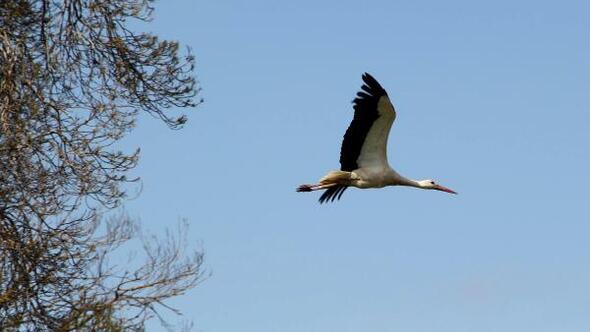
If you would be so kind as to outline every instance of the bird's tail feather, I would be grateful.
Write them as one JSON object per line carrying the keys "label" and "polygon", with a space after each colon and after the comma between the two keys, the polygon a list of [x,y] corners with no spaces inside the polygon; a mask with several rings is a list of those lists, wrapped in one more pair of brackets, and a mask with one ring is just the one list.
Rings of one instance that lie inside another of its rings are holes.
{"label": "bird's tail feather", "polygon": [[319,190],[326,190],[319,199],[320,203],[333,201],[340,198],[351,182],[353,176],[351,172],[337,170],[330,172],[320,180],[318,184],[305,184],[301,185],[297,188],[297,192],[309,192]]}
{"label": "bird's tail feather", "polygon": [[353,173],[344,171],[336,170],[337,171],[332,171],[330,172],[320,180],[320,184],[324,185],[327,184],[349,184],[350,181]]}

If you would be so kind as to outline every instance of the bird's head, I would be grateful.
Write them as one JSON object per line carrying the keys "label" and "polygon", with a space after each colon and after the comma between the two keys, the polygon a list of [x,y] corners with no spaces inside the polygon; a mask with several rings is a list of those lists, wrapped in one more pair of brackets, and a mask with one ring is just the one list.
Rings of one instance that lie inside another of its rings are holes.
{"label": "bird's head", "polygon": [[426,189],[437,190],[442,191],[453,194],[457,194],[457,192],[445,187],[438,184],[435,181],[431,179],[426,179],[428,180],[422,180],[418,182],[421,188]]}

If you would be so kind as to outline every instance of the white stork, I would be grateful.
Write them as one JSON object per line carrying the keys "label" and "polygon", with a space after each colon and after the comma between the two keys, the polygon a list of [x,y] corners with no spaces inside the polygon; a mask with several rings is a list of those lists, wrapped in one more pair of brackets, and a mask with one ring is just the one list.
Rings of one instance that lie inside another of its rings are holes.
{"label": "white stork", "polygon": [[305,184],[298,187],[297,192],[307,192],[319,190],[326,190],[319,199],[320,203],[332,201],[339,199],[347,188],[351,186],[363,189],[370,188],[381,188],[387,186],[409,186],[424,189],[432,189],[457,194],[455,191],[440,185],[430,179],[417,181],[403,177],[389,166],[387,156],[387,142],[389,133],[396,116],[395,110],[386,93],[376,79],[366,72],[362,77],[364,83],[353,102],[354,117],[344,136],[341,148],[340,159],[341,166],[340,170],[330,172],[320,180],[318,184]]}

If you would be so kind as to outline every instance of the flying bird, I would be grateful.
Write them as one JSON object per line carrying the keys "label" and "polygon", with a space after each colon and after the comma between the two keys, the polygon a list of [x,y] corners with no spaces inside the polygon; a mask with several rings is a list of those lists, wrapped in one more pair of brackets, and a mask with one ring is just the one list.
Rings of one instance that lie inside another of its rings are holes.
{"label": "flying bird", "polygon": [[303,184],[297,188],[297,192],[308,192],[320,190],[325,190],[319,199],[320,203],[329,202],[340,199],[346,189],[350,186],[363,189],[372,188],[380,188],[388,186],[408,186],[422,189],[437,190],[457,195],[455,191],[438,184],[433,180],[413,180],[400,175],[390,167],[387,157],[387,142],[389,133],[396,116],[396,112],[386,92],[374,77],[366,72],[362,77],[364,83],[353,102],[354,116],[343,138],[340,155],[340,170],[331,171],[316,184]]}

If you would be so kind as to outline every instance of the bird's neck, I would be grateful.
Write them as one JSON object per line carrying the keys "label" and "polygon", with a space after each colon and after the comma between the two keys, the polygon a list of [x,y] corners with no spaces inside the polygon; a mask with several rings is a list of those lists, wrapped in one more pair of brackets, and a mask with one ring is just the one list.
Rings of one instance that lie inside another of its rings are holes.
{"label": "bird's neck", "polygon": [[401,177],[399,181],[399,185],[406,186],[414,187],[418,188],[422,188],[420,182],[412,179],[404,178],[406,177]]}
{"label": "bird's neck", "polygon": [[389,181],[388,182],[392,185],[397,185],[414,187],[421,188],[420,182],[412,179],[407,178],[399,174],[394,170],[390,169],[389,177]]}

